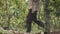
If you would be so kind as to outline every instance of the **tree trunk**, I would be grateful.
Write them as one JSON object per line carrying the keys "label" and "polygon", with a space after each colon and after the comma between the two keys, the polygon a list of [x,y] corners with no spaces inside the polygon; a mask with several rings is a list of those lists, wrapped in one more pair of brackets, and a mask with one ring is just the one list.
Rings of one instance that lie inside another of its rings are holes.
{"label": "tree trunk", "polygon": [[41,0],[29,0],[28,3],[29,1],[28,5],[28,9],[32,9],[33,12],[37,10],[38,12],[41,5]]}
{"label": "tree trunk", "polygon": [[8,16],[8,22],[7,20],[8,25],[8,29],[10,29],[10,23],[11,15]]}
{"label": "tree trunk", "polygon": [[48,9],[49,4],[50,0],[45,0],[44,10],[45,20],[46,21],[45,28],[46,32],[43,34],[50,34],[50,21],[51,17],[50,19],[50,13]]}
{"label": "tree trunk", "polygon": [[8,23],[7,27],[5,27],[3,28],[9,29],[10,23],[10,18],[8,12],[9,12],[8,8],[9,10],[9,4],[7,3],[8,1],[7,0],[5,1],[6,3],[6,8],[8,19],[7,23]]}

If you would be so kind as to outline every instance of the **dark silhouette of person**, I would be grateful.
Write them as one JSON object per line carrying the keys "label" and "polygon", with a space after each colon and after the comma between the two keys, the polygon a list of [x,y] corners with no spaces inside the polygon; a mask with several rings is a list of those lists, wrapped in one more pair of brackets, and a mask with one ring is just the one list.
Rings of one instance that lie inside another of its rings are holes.
{"label": "dark silhouette of person", "polygon": [[37,11],[34,11],[34,13],[32,13],[32,9],[29,9],[29,11],[26,22],[27,30],[27,32],[31,32],[31,27],[32,21],[33,21],[40,26],[44,28],[44,23],[40,20],[37,19]]}
{"label": "dark silhouette of person", "polygon": [[44,28],[44,23],[40,20],[37,19],[37,13],[40,7],[39,8],[41,1],[42,0],[33,1],[35,0],[29,0],[28,10],[29,12],[27,16],[26,23],[27,31],[25,32],[30,33],[31,32],[31,28],[32,22],[33,21],[40,26]]}

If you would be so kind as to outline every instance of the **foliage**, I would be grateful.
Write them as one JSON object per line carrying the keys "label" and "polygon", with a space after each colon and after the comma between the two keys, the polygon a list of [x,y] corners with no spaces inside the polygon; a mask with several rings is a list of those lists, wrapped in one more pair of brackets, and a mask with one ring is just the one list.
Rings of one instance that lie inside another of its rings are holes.
{"label": "foliage", "polygon": [[[28,6],[27,2],[24,1],[26,0],[0,0],[0,26],[4,27],[8,26],[8,21],[11,21],[9,22],[10,26],[9,24],[10,28],[11,29],[20,30],[24,31],[22,30],[25,30],[26,21],[27,13],[28,15],[28,11],[27,7],[28,9],[27,4]],[[55,26],[57,27],[55,28],[60,28],[60,24],[59,26],[60,20],[60,0],[50,0],[50,3],[48,8],[51,13],[50,12],[51,18],[51,26],[53,26],[51,29]],[[45,20],[44,13],[44,9],[43,5],[44,7],[43,3],[40,11],[40,15],[39,13],[38,16],[43,22]],[[32,26],[35,28],[31,28],[33,29],[34,32],[36,28],[37,31],[38,29],[37,30],[37,25],[36,24],[32,24]],[[10,19],[9,20],[9,18],[10,18]],[[41,29],[42,29],[42,28],[41,27]],[[39,31],[40,31],[40,30],[39,29]],[[36,27],[35,27],[35,26],[36,26]]]}

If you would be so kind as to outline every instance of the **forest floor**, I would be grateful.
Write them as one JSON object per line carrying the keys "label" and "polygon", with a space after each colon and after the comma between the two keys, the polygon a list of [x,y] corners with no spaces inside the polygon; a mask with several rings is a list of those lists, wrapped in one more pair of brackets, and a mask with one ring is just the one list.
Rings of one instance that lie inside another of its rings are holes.
{"label": "forest floor", "polygon": [[[3,33],[0,29],[0,34],[24,34],[25,32],[16,31],[12,30],[4,30]],[[60,31],[54,31],[56,32],[51,32],[51,34],[60,34]],[[43,32],[38,32],[36,33],[32,32],[29,34],[43,34]]]}
{"label": "forest floor", "polygon": [[[5,30],[2,28],[0,28],[0,34],[22,34],[27,33],[25,31],[21,31],[11,30]],[[31,34],[43,34],[43,32],[41,31],[34,31],[36,32],[31,32]],[[50,33],[53,34],[60,34],[60,30],[56,30],[56,31]]]}

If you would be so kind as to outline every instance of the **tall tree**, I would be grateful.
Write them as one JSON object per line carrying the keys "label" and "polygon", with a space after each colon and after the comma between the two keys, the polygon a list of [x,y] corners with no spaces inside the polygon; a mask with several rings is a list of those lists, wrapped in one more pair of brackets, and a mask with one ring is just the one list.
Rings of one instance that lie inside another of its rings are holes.
{"label": "tall tree", "polygon": [[43,34],[50,34],[50,22],[51,16],[50,18],[50,13],[49,8],[48,10],[50,0],[45,0],[44,10],[45,20],[46,21],[45,28],[46,32]]}

